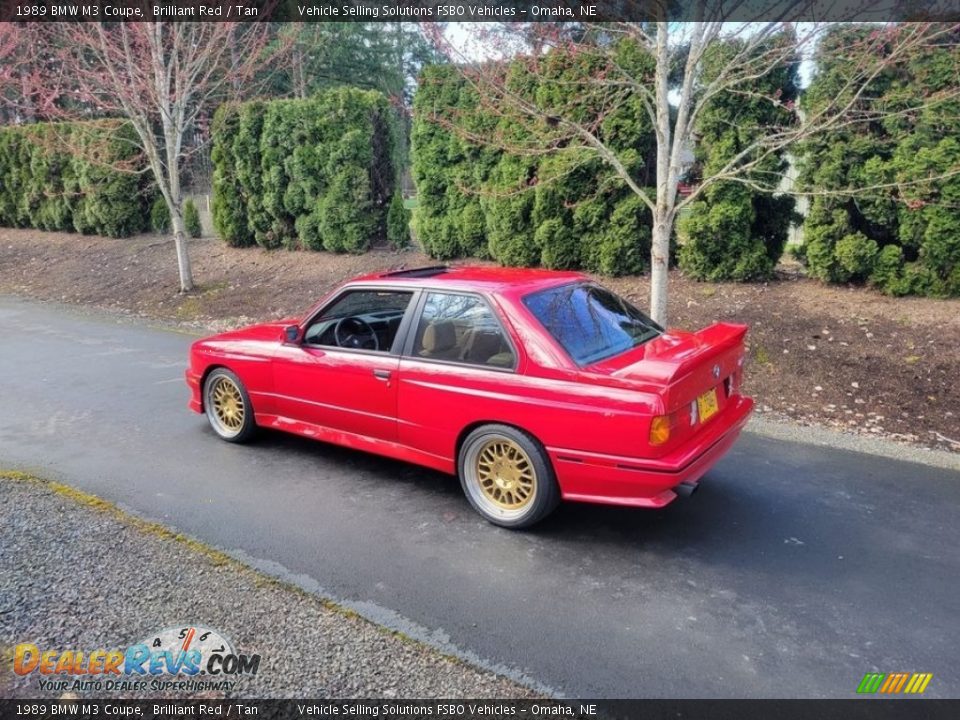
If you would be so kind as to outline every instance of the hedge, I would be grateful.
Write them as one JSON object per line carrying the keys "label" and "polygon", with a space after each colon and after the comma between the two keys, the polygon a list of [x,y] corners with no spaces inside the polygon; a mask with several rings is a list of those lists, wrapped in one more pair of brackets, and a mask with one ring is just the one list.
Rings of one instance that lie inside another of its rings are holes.
{"label": "hedge", "polygon": [[149,219],[153,190],[146,180],[133,129],[120,121],[104,120],[72,123],[46,123],[0,128],[0,226],[58,231],[71,231],[115,237],[126,237],[144,229]]}
{"label": "hedge", "polygon": [[[425,67],[415,96],[412,135],[413,174],[417,186],[418,206],[414,221],[415,233],[429,255],[441,259],[469,256],[488,257],[508,265],[581,268],[613,275],[642,272],[649,264],[651,218],[648,209],[605,163],[583,149],[572,148],[552,156],[518,156],[466,138],[496,136],[519,145],[532,140],[523,136],[522,126],[504,114],[499,117],[484,108],[475,90],[452,65]],[[599,56],[587,54],[572,55],[554,51],[546,59],[537,77],[525,71],[521,60],[504,68],[513,90],[522,93],[545,109],[569,102],[573,94],[582,95],[584,85],[569,80],[589,76]],[[653,168],[654,134],[647,114],[638,102],[624,104],[604,118],[602,133],[627,164],[634,177],[645,178],[646,168]],[[643,54],[622,52],[621,63],[649,62]],[[590,97],[581,98],[589,106]]]}
{"label": "hedge", "polygon": [[[719,181],[707,187],[678,223],[678,264],[691,278],[718,281],[726,280],[749,281],[769,279],[786,245],[790,223],[794,221],[794,198],[786,195],[775,196],[755,190],[743,182]],[[781,63],[753,81],[750,95],[740,92],[719,93],[701,109],[696,126],[698,141],[695,151],[697,161],[693,175],[708,176],[717,174],[761,136],[772,128],[790,126],[795,120],[794,113],[788,108],[798,95],[798,61]],[[727,66],[732,56],[744,51],[744,40],[729,40],[712,44],[705,55],[703,83],[708,82]],[[761,159],[748,155],[744,160],[758,163],[743,179],[763,184],[784,173],[787,167],[785,152],[768,154]],[[772,37],[754,51],[759,54],[769,52],[769,44],[791,41],[787,35]],[[700,177],[689,177],[688,182],[698,184]],[[770,102],[769,97],[776,97],[778,102]]]}
{"label": "hedge", "polygon": [[[866,112],[877,106],[892,111],[888,116],[849,128],[843,125],[809,140],[801,149],[801,184],[816,195],[804,224],[804,245],[800,252],[810,274],[829,283],[855,282],[870,283],[886,293],[897,295],[960,296],[960,177],[954,173],[960,161],[960,101],[952,94],[960,68],[960,42],[949,34],[889,68],[855,102],[844,82],[853,58],[835,59],[834,47],[855,48],[864,35],[874,30],[840,26],[824,42],[817,75],[803,98],[805,111],[814,112],[829,102],[852,102],[851,113]],[[861,188],[876,188],[867,195]]]}
{"label": "hedge", "polygon": [[184,226],[189,237],[196,239],[202,237],[202,226],[198,208],[192,199],[188,199],[184,202],[183,211]]}
{"label": "hedge", "polygon": [[213,192],[213,221],[218,234],[230,245],[319,250],[359,253],[386,241],[403,246],[407,232],[403,213],[389,212],[397,194],[396,123],[386,98],[378,92],[339,87],[303,100],[259,101],[221,106],[215,114],[212,130]]}

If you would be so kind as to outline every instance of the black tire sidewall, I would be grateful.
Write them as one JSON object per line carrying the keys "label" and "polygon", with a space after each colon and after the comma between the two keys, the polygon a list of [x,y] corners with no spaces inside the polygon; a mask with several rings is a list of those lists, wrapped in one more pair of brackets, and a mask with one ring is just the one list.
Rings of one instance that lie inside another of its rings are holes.
{"label": "black tire sidewall", "polygon": [[[208,374],[204,382],[203,390],[204,410],[211,427],[218,437],[228,442],[241,443],[248,441],[253,435],[256,429],[253,408],[249,395],[243,383],[235,373],[225,368],[216,368]],[[211,417],[211,412],[209,392],[212,384],[218,377],[224,377],[230,380],[238,389],[244,404],[244,414],[242,426],[239,432],[232,436],[223,435],[219,430],[215,419]]]}
{"label": "black tire sidewall", "polygon": [[[461,445],[457,460],[458,474],[463,491],[469,503],[484,519],[498,526],[513,529],[522,529],[534,525],[553,511],[560,501],[560,495],[554,471],[544,448],[533,436],[512,426],[497,424],[488,424],[475,429],[466,437]],[[515,442],[524,450],[533,464],[536,473],[537,485],[535,497],[526,512],[516,518],[506,519],[492,515],[474,501],[469,488],[465,464],[469,447],[487,437],[498,437],[506,437]]]}

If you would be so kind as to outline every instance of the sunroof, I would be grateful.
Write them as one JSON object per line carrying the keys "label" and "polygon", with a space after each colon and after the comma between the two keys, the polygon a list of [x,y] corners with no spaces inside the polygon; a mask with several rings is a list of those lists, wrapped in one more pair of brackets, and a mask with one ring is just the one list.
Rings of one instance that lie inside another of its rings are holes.
{"label": "sunroof", "polygon": [[438,265],[407,269],[403,269],[387,272],[382,275],[384,277],[430,277],[444,273],[448,270],[448,266],[444,265]]}

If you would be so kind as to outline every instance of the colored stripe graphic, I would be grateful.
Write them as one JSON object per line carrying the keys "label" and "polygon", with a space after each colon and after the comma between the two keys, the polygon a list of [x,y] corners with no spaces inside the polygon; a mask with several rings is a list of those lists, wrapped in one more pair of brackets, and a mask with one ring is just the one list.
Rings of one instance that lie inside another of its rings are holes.
{"label": "colored stripe graphic", "polygon": [[900,675],[899,673],[890,673],[881,687],[879,691],[880,693],[884,694],[892,692],[892,689],[896,684],[899,679]]}
{"label": "colored stripe graphic", "polygon": [[866,673],[857,689],[857,693],[866,693],[868,694],[877,692],[882,682],[886,676],[882,673]]}
{"label": "colored stripe graphic", "polygon": [[857,688],[856,692],[863,694],[881,693],[886,694],[923,694],[933,677],[933,673],[866,673]]}
{"label": "colored stripe graphic", "polygon": [[909,673],[901,673],[898,681],[895,686],[891,691],[893,693],[899,693],[902,689],[909,677]]}
{"label": "colored stripe graphic", "polygon": [[913,694],[922,694],[931,680],[933,676],[931,673],[915,673],[911,682],[914,688],[904,691]]}

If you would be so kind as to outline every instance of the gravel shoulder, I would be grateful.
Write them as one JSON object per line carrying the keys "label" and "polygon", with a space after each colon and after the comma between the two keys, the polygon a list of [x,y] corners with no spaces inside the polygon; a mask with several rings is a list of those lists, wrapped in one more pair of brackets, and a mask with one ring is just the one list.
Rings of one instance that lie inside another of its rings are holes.
{"label": "gravel shoulder", "polygon": [[[240,652],[262,655],[258,675],[239,680],[230,692],[208,691],[202,697],[528,698],[537,696],[531,689],[499,675],[471,665],[374,624],[341,607],[262,574],[225,555],[155,524],[129,515],[106,502],[67,487],[16,473],[0,473],[0,694],[4,698],[59,697],[65,693],[39,691],[36,672],[24,678],[13,673],[9,655],[17,643],[30,642],[42,648],[84,650],[125,648],[161,628],[193,623],[222,631]],[[156,697],[199,696],[195,692],[74,692],[78,697]]]}

